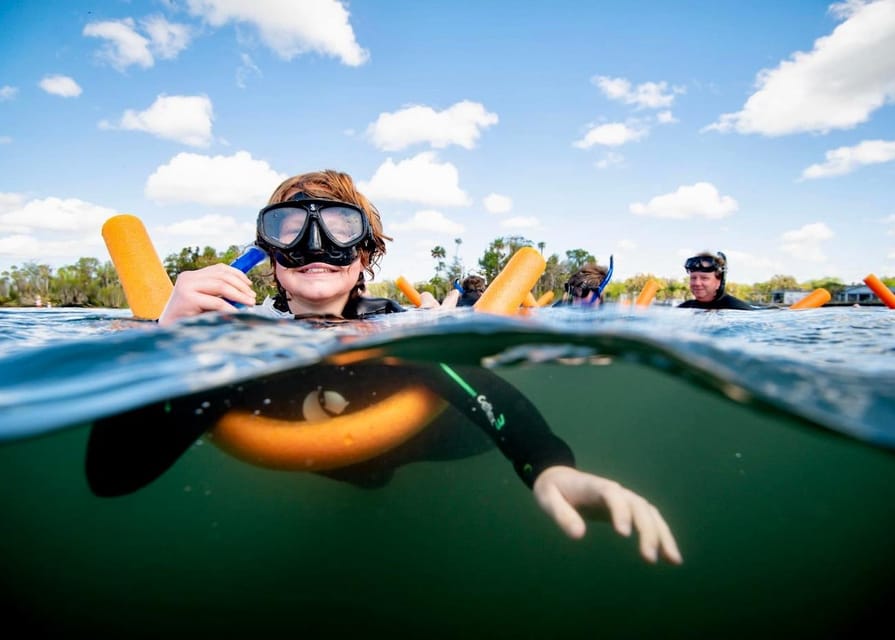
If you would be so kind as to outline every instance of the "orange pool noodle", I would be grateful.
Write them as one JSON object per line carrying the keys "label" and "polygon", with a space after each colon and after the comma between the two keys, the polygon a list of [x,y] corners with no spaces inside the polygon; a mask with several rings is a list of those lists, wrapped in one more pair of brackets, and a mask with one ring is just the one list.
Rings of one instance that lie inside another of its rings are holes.
{"label": "orange pool noodle", "polygon": [[546,292],[540,296],[537,300],[537,304],[539,307],[543,307],[549,304],[553,301],[555,293],[551,290]]}
{"label": "orange pool noodle", "polygon": [[891,291],[878,277],[873,274],[870,274],[863,279],[865,283],[888,308],[895,308],[895,295]]}
{"label": "orange pool noodle", "polygon": [[789,308],[795,310],[821,307],[831,300],[831,294],[824,288],[817,288],[805,297],[798,301],[792,304]]}
{"label": "orange pool noodle", "polygon": [[635,301],[636,306],[648,306],[654,299],[659,287],[659,282],[651,277],[646,283]]}
{"label": "orange pool noodle", "polygon": [[530,291],[525,297],[522,302],[522,306],[529,308],[538,306],[537,300],[536,300]]}
{"label": "orange pool noodle", "polygon": [[212,440],[216,445],[238,458],[258,466],[276,469],[316,471],[333,469],[369,460],[403,443],[419,432],[441,413],[448,405],[446,401],[424,386],[412,384],[379,401],[375,405],[353,413],[320,420],[288,420],[260,416],[246,410],[232,409],[217,422],[211,433]]}
{"label": "orange pool noodle", "polygon": [[504,268],[492,281],[473,307],[475,311],[496,314],[510,315],[518,312],[520,307],[546,268],[546,261],[540,253],[532,247],[522,247],[512,256]]}
{"label": "orange pool noodle", "polygon": [[125,294],[127,303],[136,319],[158,320],[173,290],[173,284],[163,265],[141,220],[135,216],[128,214],[119,214],[108,219],[103,225],[101,232]]}
{"label": "orange pool noodle", "polygon": [[420,307],[422,303],[421,295],[409,281],[403,276],[399,276],[396,280],[396,285],[414,306]]}

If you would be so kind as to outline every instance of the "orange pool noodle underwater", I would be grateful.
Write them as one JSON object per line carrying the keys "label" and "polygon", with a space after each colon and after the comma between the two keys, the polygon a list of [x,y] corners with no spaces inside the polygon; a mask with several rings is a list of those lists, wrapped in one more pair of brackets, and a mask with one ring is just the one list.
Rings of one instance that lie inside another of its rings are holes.
{"label": "orange pool noodle underwater", "polygon": [[416,307],[420,307],[422,303],[421,295],[409,281],[403,276],[399,276],[396,280],[396,285],[413,305]]}
{"label": "orange pool noodle underwater", "polygon": [[639,307],[648,306],[653,300],[659,288],[659,282],[656,280],[651,278],[646,283],[637,298],[635,304]]}
{"label": "orange pool noodle underwater", "polygon": [[795,310],[821,307],[831,300],[831,294],[824,288],[817,288],[805,297],[798,301],[792,304],[789,308]]}
{"label": "orange pool noodle underwater", "polygon": [[888,308],[895,308],[895,295],[875,274],[870,274],[863,279],[865,283]]}
{"label": "orange pool noodle underwater", "polygon": [[475,311],[496,314],[510,315],[518,313],[519,309],[546,268],[546,261],[540,253],[532,247],[522,247],[512,256],[506,265],[492,281],[473,307]]}
{"label": "orange pool noodle underwater", "polygon": [[233,409],[223,416],[212,429],[212,440],[216,445],[238,458],[255,465],[279,470],[316,471],[333,469],[370,460],[408,440],[441,414],[447,406],[446,401],[424,386],[411,384],[361,411],[346,415],[309,421],[276,419],[260,416],[248,411]]}
{"label": "orange pool noodle underwater", "polygon": [[128,214],[120,214],[110,218],[103,224],[102,234],[126,297],[127,303],[136,319],[158,320],[173,290],[173,285],[141,220],[135,216]]}

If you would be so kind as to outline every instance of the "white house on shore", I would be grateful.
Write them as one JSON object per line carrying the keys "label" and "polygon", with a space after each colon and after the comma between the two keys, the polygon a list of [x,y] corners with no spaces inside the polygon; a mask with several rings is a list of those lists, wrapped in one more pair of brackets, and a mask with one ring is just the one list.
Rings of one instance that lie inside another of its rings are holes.
{"label": "white house on shore", "polygon": [[[854,304],[881,304],[881,300],[876,295],[866,284],[847,287],[837,294],[835,298],[835,302]],[[889,289],[895,293],[895,289],[889,286]]]}

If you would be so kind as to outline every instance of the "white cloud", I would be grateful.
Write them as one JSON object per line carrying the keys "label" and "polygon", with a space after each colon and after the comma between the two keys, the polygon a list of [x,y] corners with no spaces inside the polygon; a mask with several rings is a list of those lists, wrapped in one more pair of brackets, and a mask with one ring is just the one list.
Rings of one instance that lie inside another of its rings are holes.
{"label": "white cloud", "polygon": [[200,217],[180,221],[173,224],[160,226],[153,229],[153,236],[162,244],[173,246],[211,246],[219,250],[225,249],[232,245],[242,246],[252,241],[256,233],[254,217],[245,216],[240,221],[231,216],[226,216],[218,214],[207,214]]}
{"label": "white cloud", "polygon": [[805,179],[812,179],[843,175],[853,172],[862,166],[889,162],[895,159],[895,141],[873,140],[868,140],[851,147],[841,147],[825,152],[826,163],[812,165],[804,170],[801,177]]}
{"label": "white cloud", "polygon": [[795,258],[811,262],[822,262],[826,260],[826,256],[821,249],[820,244],[833,238],[834,234],[826,224],[818,222],[806,225],[798,229],[785,232],[781,236],[782,242],[780,246],[781,250]]}
{"label": "white cloud", "polygon": [[670,110],[665,110],[667,111],[662,111],[656,114],[656,121],[660,124],[670,124],[677,123],[678,121]]}
{"label": "white cloud", "polygon": [[129,18],[119,21],[109,21],[89,23],[83,29],[83,36],[99,38],[107,41],[96,54],[98,59],[121,71],[132,65],[138,65],[144,68],[151,68],[154,64],[154,59],[149,47],[150,41],[135,31],[135,23],[133,19]]}
{"label": "white cloud", "polygon": [[19,207],[7,208],[0,216],[0,231],[26,233],[37,230],[56,231],[81,231],[93,228],[98,229],[105,220],[116,213],[114,210],[72,198],[62,199],[55,196],[43,199],[25,202]]}
{"label": "white cloud", "polygon": [[749,97],[741,111],[725,114],[703,130],[731,131],[777,136],[801,132],[827,132],[833,129],[849,129],[868,120],[872,112],[895,98],[895,0],[881,0],[865,4],[855,2],[834,6],[836,15],[847,16],[847,20],[835,28],[831,34],[815,41],[813,50],[807,53],[797,52],[773,69],[761,70],[756,81],[758,90]]}
{"label": "white cloud", "polygon": [[497,123],[499,118],[496,114],[488,112],[482,104],[465,100],[439,112],[427,106],[417,105],[409,106],[392,113],[382,113],[367,129],[367,136],[377,148],[388,151],[400,150],[419,143],[426,143],[435,148],[444,148],[450,145],[457,145],[466,149],[473,149],[481,135],[482,130]]}
{"label": "white cloud", "polygon": [[487,212],[495,214],[501,214],[509,212],[512,209],[513,203],[511,198],[507,196],[495,193],[491,193],[483,199],[483,204]]}
{"label": "white cloud", "polygon": [[24,196],[18,193],[0,192],[0,215],[12,211],[21,207],[25,200]]}
{"label": "white cloud", "polygon": [[192,30],[187,25],[169,22],[161,16],[151,16],[141,21],[141,26],[147,37],[138,32],[135,21],[131,18],[114,21],[93,22],[86,25],[82,32],[83,36],[98,38],[106,41],[96,54],[97,59],[121,72],[134,64],[146,69],[155,65],[155,56],[164,59],[173,59],[189,45]]}
{"label": "white cloud", "polygon": [[207,147],[212,140],[213,106],[208,96],[170,96],[160,95],[150,107],[143,111],[126,110],[116,125],[103,121],[98,124],[102,129],[119,129],[146,132],[163,139],[173,140],[193,147]]}
{"label": "white cloud", "polygon": [[147,198],[164,203],[191,202],[220,207],[247,207],[257,210],[266,204],[272,192],[287,176],[276,172],[264,161],[253,159],[249,152],[241,151],[231,156],[209,156],[187,153],[181,153],[172,158],[167,164],[159,167],[147,180],[144,191]]}
{"label": "white cloud", "polygon": [[416,212],[411,219],[405,222],[395,222],[391,223],[391,227],[397,230],[420,231],[425,231],[448,235],[457,235],[463,233],[465,229],[464,226],[449,219],[442,212],[435,210],[422,210]]}
{"label": "white cloud", "polygon": [[263,2],[235,2],[231,0],[188,0],[189,13],[198,16],[214,27],[219,27],[230,22],[250,24],[256,28],[262,41],[285,61],[308,52],[336,57],[349,66],[363,65],[369,58],[369,52],[359,46],[349,20],[350,14],[342,3],[336,0],[304,0],[298,3],[287,0],[278,0]]}
{"label": "white cloud", "polygon": [[470,204],[469,196],[459,187],[459,178],[457,169],[452,163],[439,163],[434,152],[423,152],[411,158],[395,163],[389,158],[378,167],[369,182],[358,182],[358,189],[374,202],[381,200],[395,200],[413,202],[429,206],[462,206]]}
{"label": "white cloud", "polygon": [[5,85],[0,88],[0,102],[7,101],[14,99],[18,92],[18,88],[9,85]]}
{"label": "white cloud", "polygon": [[573,143],[574,148],[588,149],[596,145],[611,146],[620,146],[627,143],[640,140],[648,135],[648,129],[630,126],[623,123],[609,123],[591,127],[583,138]]}
{"label": "white cloud", "polygon": [[50,94],[66,98],[79,96],[82,92],[82,90],[75,80],[67,76],[59,75],[50,75],[43,78],[39,83],[40,88]]}
{"label": "white cloud", "polygon": [[692,185],[685,185],[680,187],[674,192],[653,197],[645,204],[638,202],[629,205],[629,211],[634,214],[651,217],[677,219],[687,219],[696,218],[717,219],[729,216],[738,209],[738,203],[731,196],[721,196],[716,187],[709,182],[699,182]]}
{"label": "white cloud", "polygon": [[672,106],[676,94],[684,93],[685,89],[681,87],[674,87],[670,91],[667,82],[646,82],[633,87],[630,81],[624,78],[611,78],[607,76],[594,76],[591,80],[602,92],[609,99],[635,105],[639,109],[649,108],[654,109]]}
{"label": "white cloud", "polygon": [[0,144],[11,144],[13,139],[10,136],[0,135]]}
{"label": "white cloud", "polygon": [[4,262],[38,261],[45,262],[57,258],[63,258],[74,262],[81,257],[103,253],[101,230],[103,223],[118,211],[73,198],[60,198],[56,197],[27,201],[19,195],[6,193],[0,195],[0,255]]}
{"label": "white cloud", "polygon": [[161,59],[173,59],[188,46],[191,38],[191,30],[187,25],[168,22],[163,16],[153,16],[145,19],[141,23],[145,31],[149,35],[151,48]]}

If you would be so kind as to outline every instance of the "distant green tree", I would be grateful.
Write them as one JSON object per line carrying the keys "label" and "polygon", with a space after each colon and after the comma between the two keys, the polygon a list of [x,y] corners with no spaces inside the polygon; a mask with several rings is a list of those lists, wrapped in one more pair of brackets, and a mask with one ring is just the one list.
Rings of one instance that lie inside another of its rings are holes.
{"label": "distant green tree", "polygon": [[520,248],[533,246],[531,241],[521,236],[498,237],[492,241],[479,260],[480,273],[489,284],[500,273],[508,261]]}

